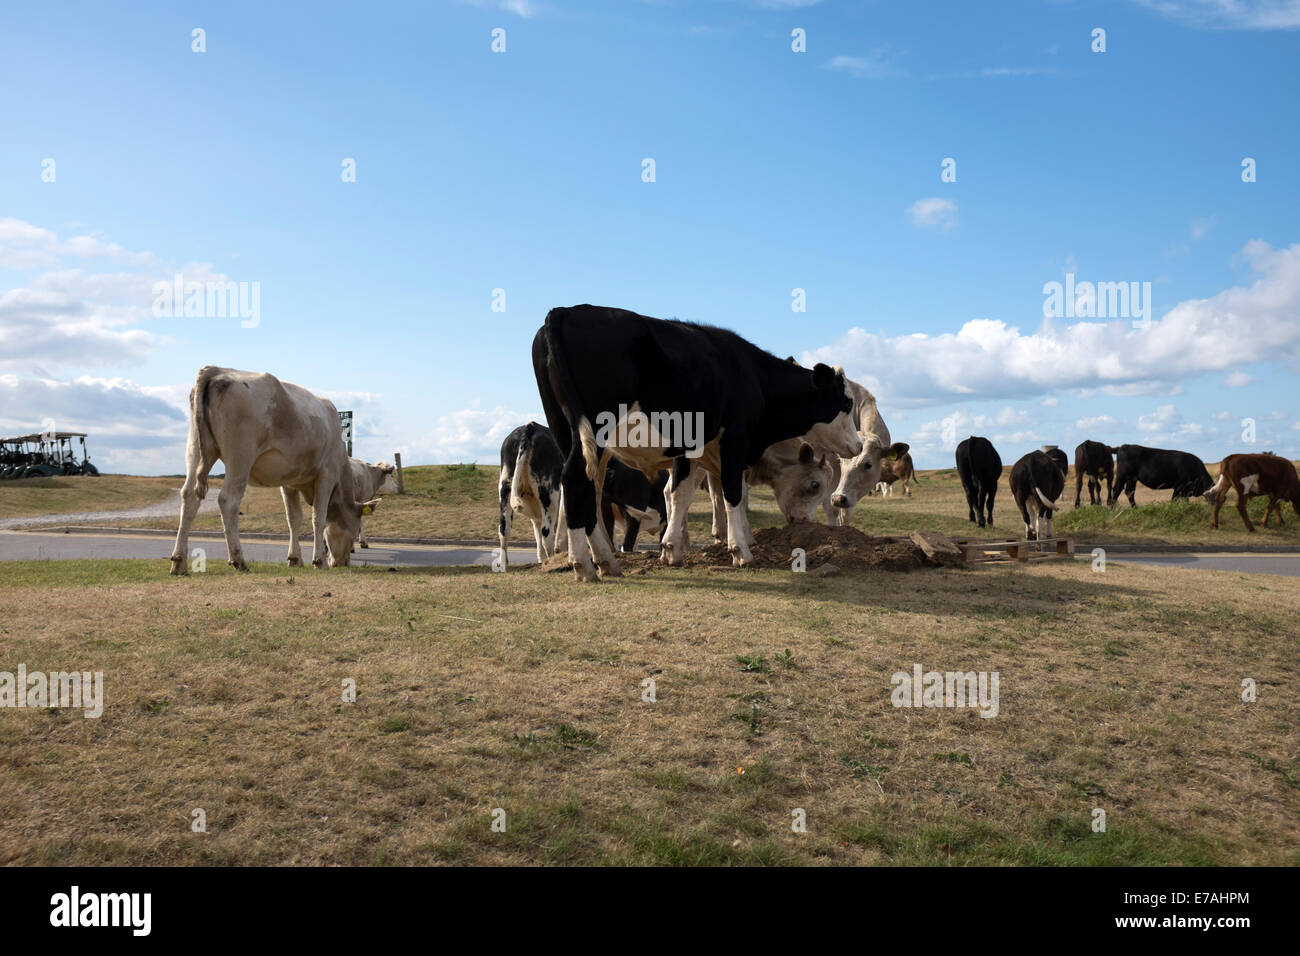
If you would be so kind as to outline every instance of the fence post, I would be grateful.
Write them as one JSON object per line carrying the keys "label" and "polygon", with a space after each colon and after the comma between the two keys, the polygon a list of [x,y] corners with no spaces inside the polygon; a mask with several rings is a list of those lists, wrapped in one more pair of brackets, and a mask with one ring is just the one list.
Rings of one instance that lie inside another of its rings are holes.
{"label": "fence post", "polygon": [[398,495],[404,494],[404,486],[402,470],[401,453],[395,453],[395,476],[397,488]]}

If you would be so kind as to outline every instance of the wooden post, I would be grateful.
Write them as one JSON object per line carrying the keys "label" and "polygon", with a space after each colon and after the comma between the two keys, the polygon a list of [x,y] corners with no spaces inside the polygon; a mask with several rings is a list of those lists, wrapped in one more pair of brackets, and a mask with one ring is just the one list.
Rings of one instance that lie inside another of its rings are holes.
{"label": "wooden post", "polygon": [[404,486],[401,457],[401,453],[395,453],[394,457],[395,461],[395,479],[397,487],[397,493],[400,495],[404,494]]}

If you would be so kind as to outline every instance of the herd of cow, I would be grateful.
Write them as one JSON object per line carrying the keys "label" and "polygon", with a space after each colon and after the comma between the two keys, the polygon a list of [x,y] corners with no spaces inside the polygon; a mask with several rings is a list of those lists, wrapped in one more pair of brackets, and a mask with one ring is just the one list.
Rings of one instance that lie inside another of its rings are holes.
{"label": "herd of cow", "polygon": [[[612,542],[622,524],[621,550],[631,550],[642,531],[658,536],[662,561],[680,566],[689,547],[685,515],[700,483],[706,482],[713,509],[713,537],[726,543],[736,566],[751,564],[753,537],[745,513],[748,485],[770,485],[786,522],[810,521],[820,506],[831,525],[849,525],[856,504],[872,492],[888,494],[897,481],[908,495],[914,476],[907,443],[893,442],[872,394],[837,368],[819,363],[811,369],[776,357],[728,330],[677,320],[661,320],[618,309],[583,305],[551,310],[532,341],[532,362],[548,427],[531,421],[511,432],[501,447],[499,541],[505,560],[513,517],[518,510],[533,523],[538,561],[565,550],[580,581],[620,574]],[[365,517],[392,488],[390,466],[372,466],[347,456],[333,403],[270,375],[205,366],[191,391],[186,477],[171,572],[185,574],[189,531],[215,460],[222,459],[227,471],[218,497],[231,565],[247,570],[238,536],[239,507],[247,485],[281,488],[290,532],[289,565],[302,564],[298,541],[302,497],[313,506],[314,565],[346,566]],[[1232,455],[1224,460],[1216,483],[1199,458],[1184,452],[1084,441],[1075,454],[1077,508],[1086,478],[1091,505],[1100,503],[1101,480],[1107,481],[1107,504],[1125,492],[1132,506],[1137,482],[1184,497],[1203,495],[1214,503],[1212,527],[1230,488],[1248,530],[1255,531],[1244,505],[1250,496],[1269,496],[1264,524],[1285,499],[1300,513],[1300,478],[1289,461],[1269,454]],[[1064,491],[1069,467],[1064,451],[1025,454],[1010,470],[1010,488],[1030,539],[1051,537],[1052,516]],[[973,523],[990,526],[1003,461],[989,440],[974,435],[958,444],[955,458]],[[693,433],[672,426],[688,419],[699,424]],[[595,427],[617,413],[618,428]]]}

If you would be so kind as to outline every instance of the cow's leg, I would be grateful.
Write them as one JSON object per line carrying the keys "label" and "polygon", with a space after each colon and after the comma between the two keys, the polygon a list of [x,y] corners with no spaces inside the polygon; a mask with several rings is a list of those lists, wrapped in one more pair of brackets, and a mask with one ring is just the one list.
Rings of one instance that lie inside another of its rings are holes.
{"label": "cow's leg", "polygon": [[636,548],[636,543],[640,529],[640,520],[627,516],[625,519],[625,533],[621,549],[625,552],[634,552]]}
{"label": "cow's leg", "polygon": [[1212,514],[1211,529],[1218,529],[1219,525],[1219,516],[1221,508],[1226,500],[1228,490],[1231,483],[1225,476],[1220,479],[1221,483],[1216,489],[1213,509]]}
{"label": "cow's leg", "polygon": [[711,533],[715,542],[721,543],[726,540],[727,516],[726,504],[720,488],[719,480],[706,477],[712,509],[712,522]]}
{"label": "cow's leg", "polygon": [[[962,483],[968,504],[969,516],[970,522],[974,523],[978,522],[981,527],[983,526],[982,513],[982,495],[979,489],[973,484]],[[981,511],[977,520],[977,507]]]}
{"label": "cow's leg", "polygon": [[569,523],[569,543],[570,563],[578,580],[592,582],[598,579],[596,564],[592,559],[592,545],[598,527],[595,489],[591,480],[587,477],[581,442],[574,441],[565,463],[562,475],[564,498],[564,506]]}
{"label": "cow's leg", "polygon": [[333,490],[324,480],[318,480],[315,485],[314,495],[312,503],[313,511],[313,566],[323,569],[326,565],[326,549],[324,536],[329,500]]}
{"label": "cow's leg", "polygon": [[1250,519],[1247,510],[1248,495],[1244,494],[1242,489],[1238,489],[1236,506],[1244,522],[1248,532],[1254,533],[1256,529]]}
{"label": "cow's leg", "polygon": [[545,546],[541,530],[541,525],[536,519],[529,519],[534,532],[537,559],[539,564],[546,560]]}
{"label": "cow's leg", "polygon": [[499,487],[499,506],[498,541],[503,563],[503,570],[508,570],[508,544],[512,532],[513,516],[513,509],[510,503],[511,483],[505,476],[504,468]]}
{"label": "cow's leg", "polygon": [[1025,530],[1025,535],[1027,540],[1036,540],[1036,535],[1035,530],[1037,518],[1035,516],[1032,520],[1027,507],[1027,499],[1025,500],[1018,500],[1016,502],[1022,516]]}
{"label": "cow's leg", "polygon": [[248,476],[233,469],[227,460],[227,470],[218,499],[228,551],[228,563],[239,571],[249,571],[248,567],[243,555],[238,533],[239,508],[247,486]]}
{"label": "cow's leg", "polygon": [[728,521],[728,549],[732,556],[733,565],[739,567],[753,565],[751,546],[753,540],[744,506],[744,494],[745,490],[742,448],[738,432],[725,433],[720,443],[720,474],[723,496],[726,500]]}
{"label": "cow's leg", "polygon": [[301,495],[295,488],[281,487],[282,496],[284,504],[290,539],[287,560],[288,565],[292,567],[298,567],[302,565],[300,542],[299,538],[302,520]]}
{"label": "cow's leg", "polygon": [[566,511],[564,505],[564,495],[562,485],[558,490],[557,497],[554,544],[554,553],[560,553],[569,552],[569,535]]}
{"label": "cow's leg", "polygon": [[997,486],[996,479],[987,492],[986,502],[987,518],[987,526],[992,527],[994,523],[993,515],[994,511],[994,503],[997,492]]}
{"label": "cow's leg", "polygon": [[[1076,467],[1076,499],[1074,505],[1074,509],[1080,507],[1081,495],[1085,475],[1083,471]],[[1088,488],[1090,495],[1090,505],[1092,502],[1092,481],[1089,475],[1088,482]]]}
{"label": "cow's leg", "polygon": [[170,574],[175,575],[188,575],[188,535],[201,502],[206,495],[207,487],[207,475],[213,463],[204,461],[197,447],[197,443],[193,443],[187,454],[187,475],[181,491],[181,509],[177,536],[171,558]]}
{"label": "cow's leg", "polygon": [[662,561],[670,566],[679,566],[683,564],[685,555],[689,547],[689,538],[686,526],[689,507],[703,472],[683,457],[675,462],[665,492],[666,505],[669,512],[668,526],[662,539],[660,557]]}
{"label": "cow's leg", "polygon": [[364,518],[358,518],[358,543],[361,548],[368,549],[369,546],[365,536],[364,527]]}

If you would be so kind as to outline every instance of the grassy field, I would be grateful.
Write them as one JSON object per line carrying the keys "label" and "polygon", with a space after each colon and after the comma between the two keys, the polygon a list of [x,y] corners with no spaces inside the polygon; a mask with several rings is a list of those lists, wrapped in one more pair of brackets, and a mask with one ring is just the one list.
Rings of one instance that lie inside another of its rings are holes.
{"label": "grassy field", "polygon": [[[1202,500],[1170,502],[1170,493],[1137,488],[1138,509],[1131,509],[1125,500],[1114,509],[1098,506],[1073,509],[1073,476],[1054,525],[1058,533],[1075,535],[1083,544],[1202,548],[1255,546],[1300,546],[1300,521],[1287,504],[1287,522],[1280,530],[1275,524],[1252,535],[1246,531],[1235,508],[1235,495],[1230,494],[1221,515],[1221,529],[1213,531],[1209,528],[1211,508]],[[496,538],[498,469],[489,466],[452,465],[409,468],[405,470],[406,495],[387,495],[374,516],[366,520],[369,535],[487,540]],[[1004,475],[995,504],[995,528],[982,530],[969,522],[967,503],[954,469],[922,472],[911,496],[869,497],[856,508],[854,524],[871,535],[907,534],[920,528],[958,536],[1023,536],[1023,526]],[[243,506],[241,531],[277,534],[286,532],[282,503],[277,489],[250,489]],[[780,517],[768,488],[751,490],[751,522],[755,529],[779,524]],[[694,540],[704,540],[710,528],[708,498],[701,492],[692,508],[690,527]],[[175,516],[119,523],[175,531]],[[195,527],[220,531],[220,517],[216,513],[198,516]],[[533,540],[529,522],[516,519],[513,538],[520,541]],[[1261,498],[1251,502],[1252,521],[1261,522],[1266,502]],[[135,479],[156,490],[165,479]],[[0,483],[0,508],[6,507],[5,488]]]}
{"label": "grassy field", "polygon": [[[265,564],[242,576],[223,565],[177,580],[159,562],[0,563],[0,670],[103,670],[106,705],[97,721],[66,710],[0,709],[0,864],[1300,864],[1300,640],[1298,579],[1110,565],[1096,574],[1087,562],[814,578],[777,571],[662,571],[581,587],[567,576],[470,570],[286,570]],[[999,672],[1000,715],[985,720],[968,710],[897,709],[890,704],[890,675],[910,668]],[[1243,677],[1258,682],[1258,702],[1240,700]],[[193,809],[206,811],[207,833],[190,832]],[[791,832],[792,811],[806,811],[807,833]],[[356,680],[357,702],[341,702],[346,679]],[[656,681],[656,703],[641,701],[644,680]],[[1096,808],[1106,811],[1106,833],[1090,828]],[[491,830],[495,809],[505,811],[506,832]]]}
{"label": "grassy field", "polygon": [[98,477],[68,476],[0,481],[0,518],[97,511],[133,509],[166,501],[182,483],[180,479],[103,475]]}

